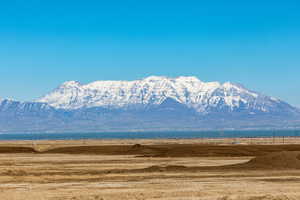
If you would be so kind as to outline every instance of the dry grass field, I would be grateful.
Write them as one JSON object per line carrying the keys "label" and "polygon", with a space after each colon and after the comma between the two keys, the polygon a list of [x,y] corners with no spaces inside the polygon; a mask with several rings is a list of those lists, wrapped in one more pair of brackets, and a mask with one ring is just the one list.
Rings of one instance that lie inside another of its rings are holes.
{"label": "dry grass field", "polygon": [[210,140],[195,139],[185,140],[98,140],[74,141],[2,141],[0,147],[0,200],[120,200],[153,200],[158,199],[177,200],[300,200],[300,143],[298,138],[286,138],[283,145],[281,138],[273,139],[258,139],[239,139],[238,145],[236,139]]}

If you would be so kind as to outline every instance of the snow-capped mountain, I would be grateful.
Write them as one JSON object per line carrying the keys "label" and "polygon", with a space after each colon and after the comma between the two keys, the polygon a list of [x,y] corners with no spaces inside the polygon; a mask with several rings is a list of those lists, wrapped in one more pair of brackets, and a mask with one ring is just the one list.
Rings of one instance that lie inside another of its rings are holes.
{"label": "snow-capped mountain", "polygon": [[51,128],[59,126],[61,124],[61,120],[63,116],[60,111],[52,107],[45,103],[31,102],[22,102],[6,99],[0,99],[0,132],[14,132],[39,131],[48,130]]}
{"label": "snow-capped mountain", "polygon": [[50,93],[35,102],[22,102],[0,98],[0,132],[90,132],[113,131],[137,131],[172,130],[196,130],[219,129],[267,129],[300,128],[300,110],[278,99],[249,90],[239,84],[212,82],[204,82],[195,77],[184,77],[172,78],[153,76],[141,80],[131,81],[98,81],[84,85],[74,81],[66,82]]}
{"label": "snow-capped mountain", "polygon": [[9,118],[11,121],[13,117],[14,121],[16,119],[21,119],[24,117],[29,117],[27,116],[33,117],[33,116],[37,117],[46,116],[50,116],[58,110],[45,103],[33,102],[21,102],[7,99],[3,99],[1,100],[0,101],[0,118],[6,119],[8,122]]}
{"label": "snow-capped mountain", "polygon": [[130,81],[98,81],[83,85],[78,82],[74,81],[65,82],[51,93],[41,98],[37,102],[47,103],[55,108],[73,110],[83,108],[100,107],[114,109],[120,109],[143,108],[151,106],[159,105],[167,99],[171,99],[192,109],[201,114],[208,114],[212,112],[226,112],[245,111],[250,114],[279,112],[286,111],[294,111],[293,107],[275,98],[266,96],[256,92],[251,91],[238,84],[227,82],[222,84],[218,82],[204,82],[195,77],[184,77],[172,78],[155,76],[151,76],[142,80]]}
{"label": "snow-capped mountain", "polygon": [[47,110],[53,109],[51,106],[46,103],[32,102],[21,102],[8,99],[0,99],[0,111],[7,111],[12,110],[16,111],[23,112],[27,110],[31,111],[36,110],[34,111]]}

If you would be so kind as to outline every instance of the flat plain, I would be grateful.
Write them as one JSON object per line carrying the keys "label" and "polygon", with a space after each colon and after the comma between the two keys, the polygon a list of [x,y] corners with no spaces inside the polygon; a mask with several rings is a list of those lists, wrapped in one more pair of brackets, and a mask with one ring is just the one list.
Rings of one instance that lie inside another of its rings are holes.
{"label": "flat plain", "polygon": [[248,138],[216,139],[194,139],[124,140],[91,140],[69,141],[2,141],[0,145],[0,200],[115,200],[120,199],[153,200],[157,199],[176,200],[288,200],[300,200],[300,138],[289,138]]}

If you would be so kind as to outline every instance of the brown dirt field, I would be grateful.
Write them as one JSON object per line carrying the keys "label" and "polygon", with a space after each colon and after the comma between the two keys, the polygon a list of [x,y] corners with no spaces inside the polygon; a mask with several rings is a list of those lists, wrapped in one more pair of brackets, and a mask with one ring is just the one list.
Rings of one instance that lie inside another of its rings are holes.
{"label": "brown dirt field", "polygon": [[43,153],[68,154],[76,154],[99,155],[135,155],[149,157],[221,157],[226,156],[230,157],[255,156],[265,155],[269,153],[275,152],[290,151],[300,151],[300,145],[229,145],[224,145],[182,144],[149,145],[144,145],[137,144],[133,145],[116,145],[94,146],[85,146],[63,147],[51,149],[43,152]]}
{"label": "brown dirt field", "polygon": [[264,155],[275,152],[290,151],[300,151],[300,145],[296,144],[282,145],[215,145],[193,144],[173,144],[151,145],[147,145],[136,144],[132,145],[113,145],[91,146],[74,146],[58,147],[52,146],[45,150],[42,150],[37,147],[22,147],[0,146],[0,153],[25,153],[48,154],[75,154],[98,155],[132,155],[148,157],[228,157],[259,156]]}
{"label": "brown dirt field", "polygon": [[294,151],[283,151],[281,152],[277,152],[268,154],[263,156],[259,156],[252,159],[248,162],[243,164],[236,165],[241,168],[254,169],[254,170],[261,169],[274,169],[278,170],[285,169],[300,169],[300,152]]}
{"label": "brown dirt field", "polygon": [[226,144],[214,145],[210,144],[178,142],[179,144],[155,141],[149,142],[140,142],[132,141],[127,143],[117,144],[105,141],[102,146],[99,142],[91,142],[91,146],[79,142],[75,145],[60,141],[57,146],[53,141],[41,147],[37,144],[32,145],[26,142],[20,144],[4,143],[0,145],[0,200],[115,200],[119,199],[123,200],[153,200],[157,199],[176,200],[294,200],[300,199],[300,144],[280,145],[234,145]]}
{"label": "brown dirt field", "polygon": [[11,147],[7,146],[9,147],[2,146],[4,147],[0,147],[0,154],[3,153],[13,153],[11,154],[16,153],[36,153],[36,150],[30,147]]}

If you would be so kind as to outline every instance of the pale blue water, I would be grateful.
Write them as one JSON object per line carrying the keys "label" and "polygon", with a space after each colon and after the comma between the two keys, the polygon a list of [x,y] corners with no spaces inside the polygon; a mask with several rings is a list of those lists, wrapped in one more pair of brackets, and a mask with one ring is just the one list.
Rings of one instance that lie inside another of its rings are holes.
{"label": "pale blue water", "polygon": [[14,134],[10,133],[0,134],[0,140],[65,140],[96,139],[157,139],[176,138],[180,139],[189,138],[221,138],[244,137],[270,137],[277,136],[275,137],[286,136],[300,136],[300,130],[285,130],[267,131],[262,131],[187,131],[153,132],[121,132],[99,133],[22,133]]}

